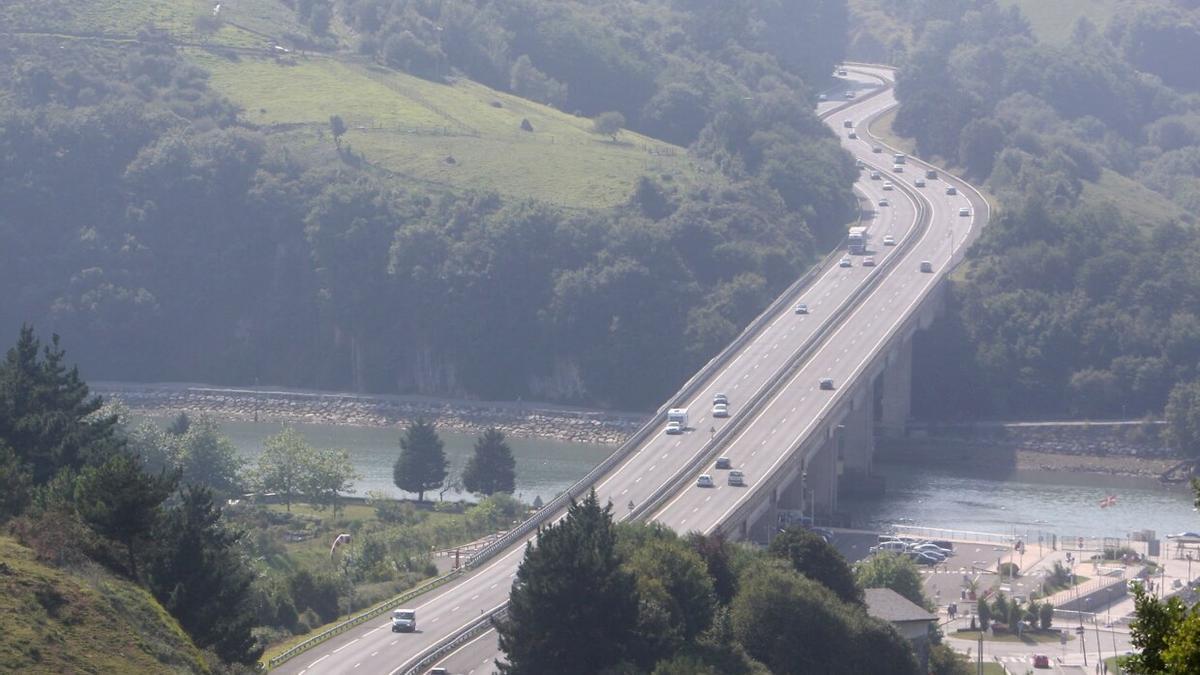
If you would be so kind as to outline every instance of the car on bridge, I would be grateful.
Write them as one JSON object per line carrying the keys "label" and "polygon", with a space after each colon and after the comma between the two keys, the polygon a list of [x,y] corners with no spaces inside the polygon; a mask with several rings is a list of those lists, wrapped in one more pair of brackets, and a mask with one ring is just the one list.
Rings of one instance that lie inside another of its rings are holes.
{"label": "car on bridge", "polygon": [[890,191],[894,190],[894,184],[890,181],[883,181],[882,189],[886,191]]}
{"label": "car on bridge", "polygon": [[728,405],[724,403],[715,403],[712,412],[714,418],[725,418],[729,417]]}
{"label": "car on bridge", "polygon": [[890,206],[890,202],[886,197],[879,200],[878,201],[878,206],[882,207],[886,207]]}
{"label": "car on bridge", "polygon": [[884,236],[883,241],[884,246],[896,246],[896,241],[894,236],[889,234]]}
{"label": "car on bridge", "polygon": [[904,166],[900,164],[894,164],[892,168],[893,172],[896,173],[903,173],[904,171]]}
{"label": "car on bridge", "polygon": [[744,486],[745,484],[743,471],[737,470],[731,470],[728,475],[727,482],[729,486]]}
{"label": "car on bridge", "polygon": [[397,609],[393,611],[391,628],[393,632],[416,632],[416,610],[412,609]]}
{"label": "car on bridge", "polygon": [[873,267],[877,264],[874,257],[866,257],[861,264],[865,267]]}
{"label": "car on bridge", "polygon": [[839,266],[845,268],[852,267],[852,260],[849,256],[844,256],[839,262]]}
{"label": "car on bridge", "polygon": [[819,388],[823,390],[834,390],[834,383],[832,378],[821,378],[819,382]]}
{"label": "car on bridge", "polygon": [[709,474],[701,474],[698,478],[696,483],[697,487],[710,488],[715,486],[714,482],[712,478]]}
{"label": "car on bridge", "polygon": [[714,468],[719,470],[731,468],[731,460],[727,457],[718,457],[714,465]]}
{"label": "car on bridge", "polygon": [[923,273],[932,273],[933,269],[932,266],[932,262],[927,260],[920,261],[920,271]]}
{"label": "car on bridge", "polygon": [[794,309],[795,314],[809,314],[809,309],[806,303],[798,303]]}
{"label": "car on bridge", "polygon": [[917,178],[914,182],[914,186],[920,188],[926,187],[926,183],[925,179],[921,178]]}
{"label": "car on bridge", "polygon": [[881,180],[882,176],[878,170],[872,170],[869,177],[873,180]]}
{"label": "car on bridge", "polygon": [[683,426],[680,422],[676,421],[672,421],[667,424],[666,430],[666,434],[671,435],[679,435],[683,433]]}
{"label": "car on bridge", "polygon": [[853,140],[857,140],[858,136],[856,132],[852,130],[852,131],[848,132],[847,137],[848,139]]}
{"label": "car on bridge", "polygon": [[951,185],[951,186],[946,187],[945,192],[946,195],[957,195],[957,190],[955,186]]}
{"label": "car on bridge", "polygon": [[962,217],[970,216],[971,214],[969,207],[960,207],[958,214],[961,218]]}
{"label": "car on bridge", "polygon": [[880,146],[873,146],[872,149],[872,153],[877,154],[881,154],[883,150]]}
{"label": "car on bridge", "polygon": [[724,393],[719,392],[715,394],[714,393],[713,402],[714,405],[719,404],[723,404],[728,405],[729,401],[728,396]]}
{"label": "car on bridge", "polygon": [[936,180],[938,177],[938,171],[931,169],[925,171],[925,179]]}
{"label": "car on bridge", "polygon": [[854,99],[856,96],[855,92],[851,90],[844,91],[844,95],[846,99]]}

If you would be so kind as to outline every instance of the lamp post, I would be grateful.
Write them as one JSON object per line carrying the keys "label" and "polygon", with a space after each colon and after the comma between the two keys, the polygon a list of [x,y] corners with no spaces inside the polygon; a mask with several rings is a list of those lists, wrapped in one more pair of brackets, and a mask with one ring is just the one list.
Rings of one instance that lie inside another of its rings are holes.
{"label": "lamp post", "polygon": [[805,523],[805,499],[807,495],[807,471],[802,471],[801,478],[801,522]]}

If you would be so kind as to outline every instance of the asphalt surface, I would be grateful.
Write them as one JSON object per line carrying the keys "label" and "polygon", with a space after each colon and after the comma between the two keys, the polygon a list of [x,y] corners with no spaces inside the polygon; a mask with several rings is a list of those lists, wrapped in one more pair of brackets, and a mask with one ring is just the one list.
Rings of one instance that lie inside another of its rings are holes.
{"label": "asphalt surface", "polygon": [[[818,378],[833,377],[838,384],[852,380],[891,328],[908,314],[896,309],[912,307],[940,275],[918,273],[918,260],[931,260],[939,272],[949,262],[951,227],[961,244],[974,218],[957,218],[957,206],[968,204],[967,198],[942,196],[943,181],[932,181],[923,193],[931,201],[935,224],[880,285],[852,313],[782,391],[732,443],[726,453],[748,475],[748,488],[730,488],[719,475],[716,488],[685,488],[653,517],[681,531],[710,531],[753,490],[755,477],[765,475],[782,461],[782,453],[811,429],[837,393],[816,390]],[[739,406],[761,389],[799,351],[827,314],[838,307],[879,268],[864,268],[858,255],[851,268],[832,266],[824,270],[716,374],[700,386],[688,404],[690,430],[682,435],[655,434],[595,486],[601,501],[610,500],[618,517],[646,498],[699,455],[712,430],[730,422],[741,412]],[[440,643],[485,613],[504,604],[525,547],[520,542],[462,579],[415,601],[419,631],[409,634],[392,634],[388,616],[379,617],[290,660],[275,670],[287,673],[398,673],[424,649]],[[878,245],[886,233],[901,239],[914,229],[917,209],[902,191],[882,191],[882,181],[869,181],[866,171],[857,188],[872,205],[886,194],[893,205],[876,208],[869,224],[878,262],[896,251]],[[869,164],[877,165],[891,181],[911,179],[920,174],[890,175],[891,156],[871,154],[869,140],[845,140],[842,119],[853,119],[863,138],[867,129],[859,123],[895,104],[889,91],[830,117],[849,150]],[[488,633],[441,663],[454,672],[491,672],[487,664],[496,656],[494,633]],[[731,419],[713,419],[709,404],[717,391],[729,396]],[[854,89],[870,90],[870,76],[855,74]],[[791,308],[797,302],[807,303],[810,314],[797,316]]]}

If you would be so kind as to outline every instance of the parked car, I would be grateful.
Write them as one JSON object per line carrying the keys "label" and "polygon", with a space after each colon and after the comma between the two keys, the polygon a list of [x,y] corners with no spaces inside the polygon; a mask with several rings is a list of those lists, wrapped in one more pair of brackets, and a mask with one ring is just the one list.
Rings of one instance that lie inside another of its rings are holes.
{"label": "parked car", "polygon": [[944,557],[928,552],[910,552],[909,556],[915,563],[925,565],[935,565],[945,561]]}
{"label": "parked car", "polygon": [[901,553],[905,553],[907,545],[903,542],[892,540],[882,542],[875,546],[869,548],[870,553],[886,552]]}

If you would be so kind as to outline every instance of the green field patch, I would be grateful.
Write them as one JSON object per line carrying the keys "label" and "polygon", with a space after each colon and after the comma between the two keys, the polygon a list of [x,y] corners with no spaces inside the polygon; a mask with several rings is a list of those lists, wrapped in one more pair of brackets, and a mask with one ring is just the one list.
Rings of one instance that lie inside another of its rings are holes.
{"label": "green field patch", "polygon": [[[280,60],[191,49],[187,55],[211,73],[210,86],[242,107],[242,119],[288,137],[318,157],[334,162],[329,125],[331,115],[340,115],[349,128],[343,142],[368,162],[394,174],[456,189],[486,189],[517,198],[530,198],[576,208],[607,208],[628,200],[640,175],[670,175],[673,180],[689,182],[699,173],[684,149],[624,130],[615,140],[591,132],[592,120],[574,116],[461,79],[445,84],[421,79],[364,62],[295,56]],[[521,129],[526,120],[533,131]]]}
{"label": "green field patch", "polygon": [[1076,21],[1085,16],[1102,32],[1122,5],[1121,0],[1004,0],[1005,4],[1018,6],[1029,21],[1037,38],[1041,41],[1053,44],[1064,44],[1069,40]]}
{"label": "green field patch", "polygon": [[1098,182],[1084,181],[1081,199],[1086,202],[1111,204],[1127,220],[1135,225],[1150,226],[1169,220],[1184,218],[1184,212],[1166,197],[1136,181],[1110,170],[1104,169]]}

